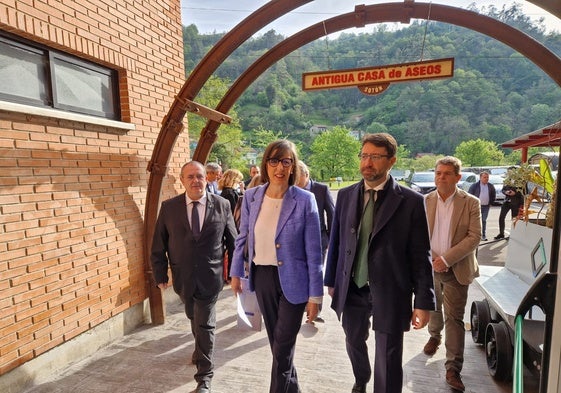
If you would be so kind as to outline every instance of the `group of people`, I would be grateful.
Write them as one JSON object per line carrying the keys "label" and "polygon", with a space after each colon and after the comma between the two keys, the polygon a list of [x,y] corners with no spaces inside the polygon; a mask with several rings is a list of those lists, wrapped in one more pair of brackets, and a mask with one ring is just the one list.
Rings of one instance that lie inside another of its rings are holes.
{"label": "group of people", "polygon": [[[326,186],[309,180],[309,169],[299,160],[295,145],[287,140],[279,140],[267,145],[259,170],[261,185],[247,188],[238,202],[240,213],[239,229],[235,224],[231,202],[208,191],[208,172],[202,164],[192,161],[182,166],[180,179],[187,192],[162,203],[154,235],[151,258],[155,283],[162,289],[169,287],[168,266],[172,273],[173,288],[183,301],[195,340],[193,360],[197,367],[197,393],[208,393],[213,375],[214,334],[216,323],[215,305],[222,286],[222,254],[224,247],[232,251],[230,276],[232,292],[254,291],[263,317],[272,356],[269,393],[300,393],[294,358],[296,341],[303,319],[309,324],[318,320],[325,286],[331,298],[331,307],[341,321],[348,355],[355,379],[348,389],[353,393],[364,393],[373,375],[375,393],[401,393],[403,381],[402,357],[404,332],[428,326],[429,337],[423,351],[430,357],[439,349],[444,331],[446,383],[458,392],[466,390],[461,378],[465,332],[463,319],[469,285],[479,273],[475,252],[482,236],[482,212],[479,198],[458,188],[457,184],[461,177],[461,161],[454,157],[439,158],[435,166],[436,190],[425,196],[399,184],[389,173],[397,159],[397,141],[387,133],[365,134],[359,154],[362,180],[339,191],[335,205]],[[370,329],[374,330],[376,346],[373,367],[369,358],[367,343]]]}

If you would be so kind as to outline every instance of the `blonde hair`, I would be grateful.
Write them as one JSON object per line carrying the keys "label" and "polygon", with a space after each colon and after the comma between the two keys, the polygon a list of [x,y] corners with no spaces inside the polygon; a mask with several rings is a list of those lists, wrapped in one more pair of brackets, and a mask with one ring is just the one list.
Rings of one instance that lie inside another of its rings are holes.
{"label": "blonde hair", "polygon": [[229,169],[224,172],[222,177],[218,181],[218,189],[229,188],[235,188],[237,184],[243,180],[243,175],[239,170],[235,169]]}

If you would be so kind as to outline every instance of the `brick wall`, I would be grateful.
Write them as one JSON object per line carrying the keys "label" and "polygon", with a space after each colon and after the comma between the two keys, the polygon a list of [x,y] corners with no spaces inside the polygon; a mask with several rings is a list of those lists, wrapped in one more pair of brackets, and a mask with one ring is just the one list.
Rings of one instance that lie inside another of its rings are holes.
{"label": "brick wall", "polygon": [[[63,120],[47,116],[0,110],[0,375],[69,340],[147,298],[146,279],[142,252],[144,204],[148,180],[147,165],[163,119],[185,79],[179,0],[80,0],[76,1],[0,0],[0,29],[65,52],[119,70],[124,120],[133,124],[136,129],[127,131],[80,121]],[[169,163],[170,171],[164,182],[162,199],[181,192],[176,181],[180,166],[189,155],[187,133],[180,136]]]}

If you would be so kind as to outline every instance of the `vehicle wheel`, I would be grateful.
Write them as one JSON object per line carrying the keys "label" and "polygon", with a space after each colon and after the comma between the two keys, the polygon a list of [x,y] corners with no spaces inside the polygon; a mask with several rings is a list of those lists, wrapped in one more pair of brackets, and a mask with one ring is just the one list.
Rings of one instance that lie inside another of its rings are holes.
{"label": "vehicle wheel", "polygon": [[488,305],[487,301],[474,301],[471,306],[470,320],[471,324],[471,333],[473,341],[477,344],[484,344],[485,340],[485,334],[487,326],[491,321],[489,305]]}
{"label": "vehicle wheel", "polygon": [[503,382],[512,379],[513,357],[513,348],[511,343],[509,330],[505,322],[501,321],[500,323],[489,323],[486,329],[485,339],[486,357],[489,373],[495,380]]}

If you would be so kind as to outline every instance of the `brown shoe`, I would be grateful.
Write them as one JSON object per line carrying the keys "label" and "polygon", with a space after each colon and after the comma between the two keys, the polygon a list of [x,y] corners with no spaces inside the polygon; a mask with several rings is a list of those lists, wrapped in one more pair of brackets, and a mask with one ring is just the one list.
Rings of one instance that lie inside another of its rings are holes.
{"label": "brown shoe", "polygon": [[423,352],[427,355],[431,356],[435,354],[441,342],[440,340],[433,337],[430,337],[423,349]]}
{"label": "brown shoe", "polygon": [[449,386],[454,390],[463,392],[465,391],[465,387],[461,379],[460,373],[454,370],[451,369],[446,371],[446,381]]}

